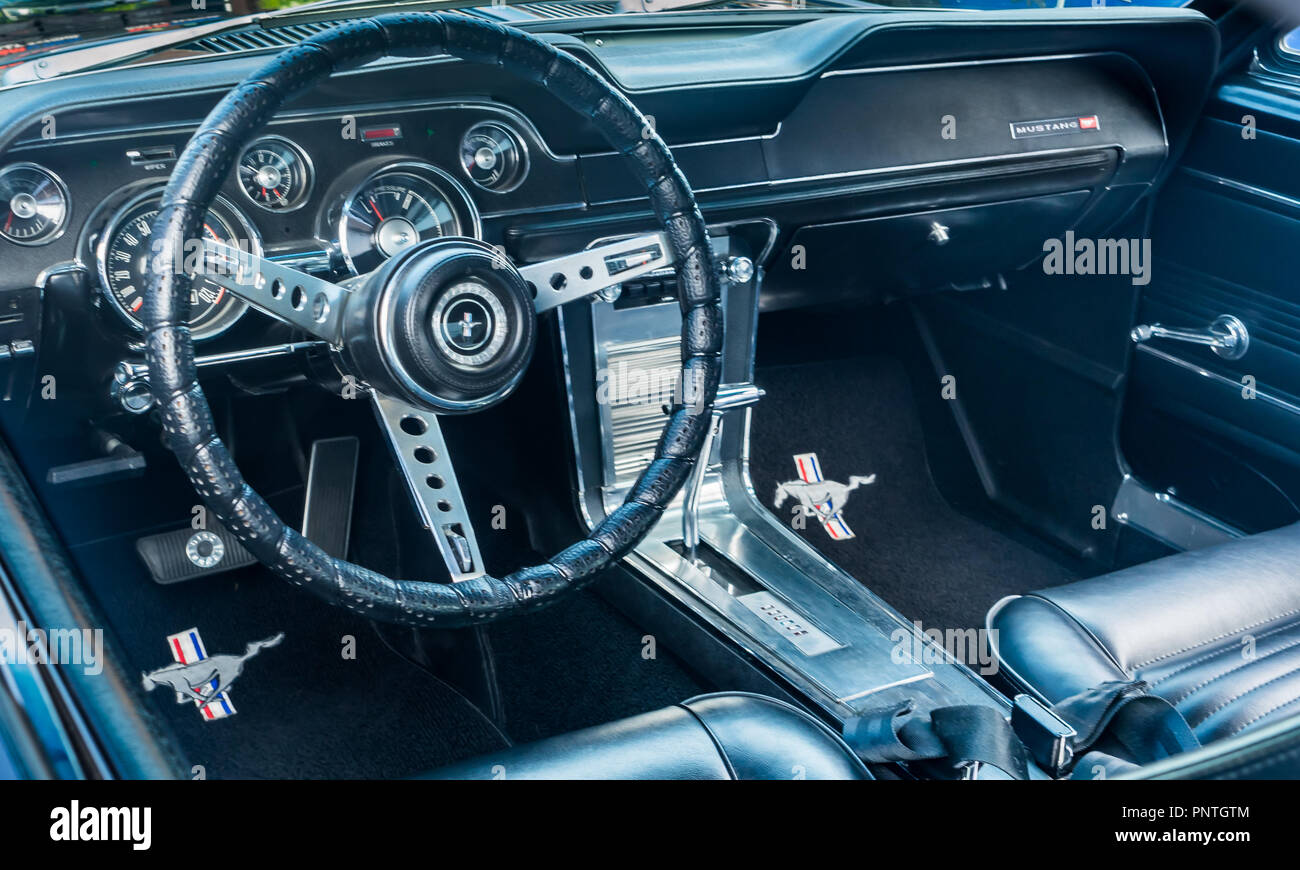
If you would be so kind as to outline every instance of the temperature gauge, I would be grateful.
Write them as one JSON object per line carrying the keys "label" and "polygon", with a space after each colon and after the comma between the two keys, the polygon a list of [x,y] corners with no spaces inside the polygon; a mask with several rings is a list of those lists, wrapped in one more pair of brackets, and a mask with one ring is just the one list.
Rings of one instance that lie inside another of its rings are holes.
{"label": "temperature gauge", "polygon": [[18,163],[0,170],[0,237],[21,245],[41,245],[55,240],[65,229],[68,212],[68,196],[66,188],[60,179],[47,169],[32,163]]}
{"label": "temperature gauge", "polygon": [[238,166],[238,177],[241,190],[254,204],[269,211],[282,212],[292,211],[302,206],[310,193],[313,180],[312,166],[304,151],[290,140],[275,136],[268,136],[253,142],[241,155]]}

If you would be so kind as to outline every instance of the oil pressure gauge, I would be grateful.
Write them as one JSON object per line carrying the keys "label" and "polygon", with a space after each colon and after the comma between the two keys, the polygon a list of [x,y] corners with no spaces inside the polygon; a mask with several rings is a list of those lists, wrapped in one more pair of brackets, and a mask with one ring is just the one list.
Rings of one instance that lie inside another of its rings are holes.
{"label": "oil pressure gauge", "polygon": [[49,170],[32,163],[18,163],[0,169],[0,237],[17,244],[30,246],[46,244],[61,235],[66,226],[68,211],[68,194],[63,182]]}
{"label": "oil pressure gauge", "polygon": [[462,139],[460,150],[462,169],[475,184],[484,189],[498,193],[507,193],[520,185],[528,171],[527,151],[521,139],[514,131],[502,124],[494,122],[481,122],[470,128]]}

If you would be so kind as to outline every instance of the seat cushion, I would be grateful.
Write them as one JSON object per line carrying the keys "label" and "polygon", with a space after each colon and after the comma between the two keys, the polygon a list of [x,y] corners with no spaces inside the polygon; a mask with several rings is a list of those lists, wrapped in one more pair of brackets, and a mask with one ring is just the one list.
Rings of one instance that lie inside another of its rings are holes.
{"label": "seat cushion", "polygon": [[1203,743],[1220,739],[1300,711],[1300,523],[1214,547],[1182,553],[1114,573],[999,601],[989,612],[988,625],[1002,671],[1014,683],[1053,703],[1109,680],[1142,679],[1180,711]]}
{"label": "seat cushion", "polygon": [[833,730],[806,712],[773,698],[745,693],[722,693],[700,696],[668,708],[532,743],[437,770],[426,778],[457,779],[871,779],[868,770]]}

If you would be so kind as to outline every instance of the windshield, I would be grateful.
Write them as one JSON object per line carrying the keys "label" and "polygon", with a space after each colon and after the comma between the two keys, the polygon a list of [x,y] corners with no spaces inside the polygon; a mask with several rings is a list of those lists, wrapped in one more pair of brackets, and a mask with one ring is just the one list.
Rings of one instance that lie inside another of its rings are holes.
{"label": "windshield", "polygon": [[[0,0],[0,69],[55,51],[97,40],[124,38],[151,32],[196,26],[259,13],[279,13],[309,5],[343,7],[364,4],[377,11],[406,4],[351,0],[153,0]],[[725,0],[712,4],[707,0],[670,0],[687,8],[717,4],[725,8],[868,8],[872,6],[974,10],[997,10],[1038,8],[1074,8],[1094,6],[1097,0],[870,0]],[[637,10],[636,0],[570,0],[563,4],[584,14],[598,15]],[[484,0],[480,3],[449,1],[447,6],[540,6],[555,0]],[[1193,0],[1110,0],[1115,6],[1151,6],[1170,7],[1187,5]],[[426,8],[437,4],[425,1]]]}

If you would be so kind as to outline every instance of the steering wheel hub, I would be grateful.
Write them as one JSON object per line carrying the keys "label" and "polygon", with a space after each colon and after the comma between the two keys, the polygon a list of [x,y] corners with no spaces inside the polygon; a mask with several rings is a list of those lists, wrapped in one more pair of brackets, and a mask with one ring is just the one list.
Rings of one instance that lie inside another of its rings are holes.
{"label": "steering wheel hub", "polygon": [[535,349],[537,326],[531,290],[516,268],[490,246],[469,238],[444,238],[423,243],[394,258],[376,272],[352,300],[344,324],[345,346],[350,364],[373,388],[430,410],[453,413],[479,410],[504,399],[518,384]]}

